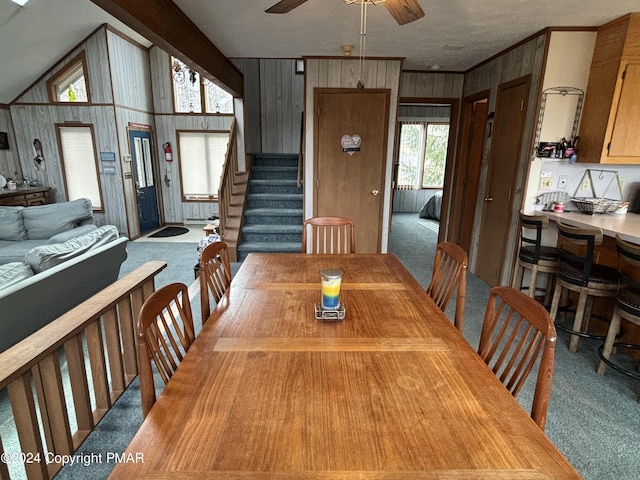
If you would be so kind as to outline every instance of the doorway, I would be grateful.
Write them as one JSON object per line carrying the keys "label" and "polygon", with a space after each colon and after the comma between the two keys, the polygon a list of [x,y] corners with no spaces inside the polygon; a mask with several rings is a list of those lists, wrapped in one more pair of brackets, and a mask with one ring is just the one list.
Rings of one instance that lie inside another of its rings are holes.
{"label": "doorway", "polygon": [[141,235],[159,227],[160,223],[153,153],[151,138],[151,131],[147,130],[139,130],[129,129],[129,135],[130,149],[132,161],[132,166],[136,191],[136,196],[138,219]]}
{"label": "doorway", "polygon": [[345,216],[354,220],[356,235],[356,252],[361,253],[377,253],[381,251],[384,178],[386,162],[390,91],[370,89],[316,89],[314,101],[317,116],[314,135],[315,155],[314,216]]}
{"label": "doorway", "polygon": [[458,153],[453,184],[452,211],[449,235],[449,240],[460,245],[467,252],[471,251],[476,213],[476,205],[479,187],[480,172],[484,155],[487,131],[489,91],[463,99],[461,118],[461,128],[458,143]]}
{"label": "doorway", "polygon": [[[457,129],[459,104],[458,99],[400,98],[394,155],[394,182],[392,218],[397,215],[404,217],[407,212],[412,212],[417,224],[437,229],[439,242],[443,240],[447,234],[448,222],[448,199],[450,195],[453,175],[453,161],[455,154],[455,141]],[[423,210],[424,220],[418,217]]]}
{"label": "doorway", "polygon": [[530,85],[530,76],[499,85],[496,100],[496,106],[491,143],[481,225],[479,230],[475,274],[491,286],[500,285],[507,243],[512,226],[510,220],[513,207],[513,194],[520,162]]}

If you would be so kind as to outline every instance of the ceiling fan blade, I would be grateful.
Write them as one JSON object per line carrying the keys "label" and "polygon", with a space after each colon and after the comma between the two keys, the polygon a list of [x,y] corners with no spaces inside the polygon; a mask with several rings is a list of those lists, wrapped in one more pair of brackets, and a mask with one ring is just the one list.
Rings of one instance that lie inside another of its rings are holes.
{"label": "ceiling fan blade", "polygon": [[417,0],[387,0],[383,4],[399,25],[404,25],[419,19],[425,15]]}
{"label": "ceiling fan blade", "polygon": [[266,13],[273,13],[282,14],[287,13],[306,2],[308,0],[282,0],[266,10]]}

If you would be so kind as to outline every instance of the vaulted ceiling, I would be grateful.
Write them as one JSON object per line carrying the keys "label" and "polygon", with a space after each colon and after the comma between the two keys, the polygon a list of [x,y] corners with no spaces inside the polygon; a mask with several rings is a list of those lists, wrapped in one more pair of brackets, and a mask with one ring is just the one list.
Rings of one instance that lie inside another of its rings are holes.
{"label": "vaulted ceiling", "polygon": [[[464,71],[545,27],[575,27],[598,26],[629,12],[640,10],[637,0],[477,0],[418,0],[426,16],[404,26],[398,25],[383,7],[369,7],[367,17],[366,56],[404,57],[404,69],[428,70],[434,67],[449,71]],[[340,46],[344,44],[356,45],[353,54],[357,55],[360,36],[360,8],[356,5],[346,5],[343,0],[309,0],[287,14],[268,14],[264,12],[277,0],[172,0],[191,22],[227,57],[295,58],[318,55],[341,55]],[[145,46],[153,42],[129,27],[133,22],[116,20],[90,0],[30,0],[23,8],[7,0],[0,0],[0,105],[9,103],[64,55],[102,23],[109,23]]]}

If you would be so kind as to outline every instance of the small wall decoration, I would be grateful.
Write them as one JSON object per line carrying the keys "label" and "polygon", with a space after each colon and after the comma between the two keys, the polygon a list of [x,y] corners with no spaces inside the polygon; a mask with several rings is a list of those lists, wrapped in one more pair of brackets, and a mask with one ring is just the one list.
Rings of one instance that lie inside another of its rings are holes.
{"label": "small wall decoration", "polygon": [[344,135],[341,139],[341,144],[343,148],[343,152],[345,152],[352,156],[356,152],[360,152],[360,146],[362,141],[360,136],[357,134],[352,135]]}
{"label": "small wall decoration", "polygon": [[0,132],[0,150],[8,150],[9,148],[8,136],[7,132]]}

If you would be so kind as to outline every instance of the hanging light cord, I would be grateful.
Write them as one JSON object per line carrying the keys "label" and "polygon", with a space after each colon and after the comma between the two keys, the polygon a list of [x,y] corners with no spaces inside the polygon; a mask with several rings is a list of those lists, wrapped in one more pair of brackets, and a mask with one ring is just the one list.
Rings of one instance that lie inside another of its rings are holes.
{"label": "hanging light cord", "polygon": [[357,86],[361,89],[364,88],[364,84],[362,80],[363,76],[363,67],[366,51],[366,16],[367,2],[363,2],[359,5],[361,6],[360,19],[360,43],[359,48],[360,52],[359,65],[359,76],[360,78]]}

